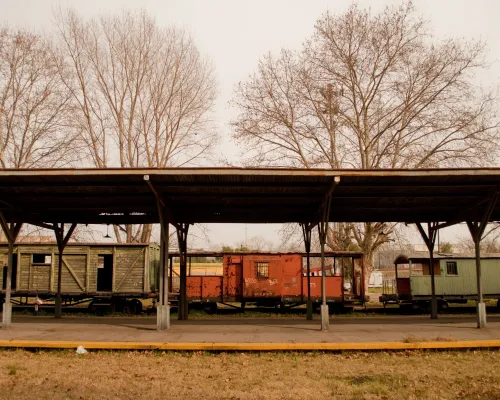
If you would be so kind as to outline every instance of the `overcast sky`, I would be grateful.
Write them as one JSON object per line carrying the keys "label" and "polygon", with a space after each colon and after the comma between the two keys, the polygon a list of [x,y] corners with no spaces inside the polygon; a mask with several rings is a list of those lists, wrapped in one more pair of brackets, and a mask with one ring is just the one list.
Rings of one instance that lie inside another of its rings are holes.
{"label": "overcast sky", "polygon": [[[277,52],[283,47],[298,49],[303,41],[313,33],[314,23],[324,12],[343,13],[353,1],[335,0],[294,1],[260,0],[245,1],[227,0],[176,0],[141,1],[137,0],[0,0],[0,23],[15,28],[38,30],[51,30],[53,7],[72,7],[85,16],[91,17],[99,14],[127,9],[146,9],[154,16],[160,26],[174,24],[190,32],[201,52],[211,58],[214,64],[219,85],[219,97],[216,107],[216,119],[223,141],[217,153],[218,158],[237,163],[240,150],[232,141],[229,123],[235,111],[229,109],[228,104],[235,84],[244,79],[255,70],[259,58],[268,51]],[[489,46],[489,58],[493,64],[488,73],[477,78],[487,85],[500,81],[500,25],[497,20],[500,13],[500,2],[493,0],[415,0],[418,10],[430,19],[437,38],[456,37],[485,39]],[[245,225],[211,225],[211,244],[227,243],[232,245],[245,243]],[[247,225],[246,232],[248,238],[259,235],[277,244],[277,226]],[[371,7],[375,12],[389,4],[399,4],[401,1],[356,1],[362,7]],[[441,235],[442,240],[455,240],[456,236],[466,232],[455,228],[444,230]],[[195,244],[199,247],[209,246],[204,240],[198,240]],[[417,243],[418,237],[414,234],[412,241]]]}

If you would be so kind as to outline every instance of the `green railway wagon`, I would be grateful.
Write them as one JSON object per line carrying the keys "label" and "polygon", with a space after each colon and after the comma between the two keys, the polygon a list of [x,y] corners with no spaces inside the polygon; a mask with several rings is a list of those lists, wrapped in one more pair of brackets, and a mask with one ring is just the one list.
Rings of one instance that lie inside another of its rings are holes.
{"label": "green railway wagon", "polygon": [[[155,244],[118,244],[96,243],[70,243],[65,248],[62,258],[61,285],[61,296],[65,305],[75,305],[89,303],[90,308],[98,309],[104,307],[121,310],[126,307],[133,312],[139,312],[143,309],[139,298],[157,297],[159,262],[159,246]],[[37,297],[50,303],[57,293],[59,255],[56,243],[19,243],[14,246],[12,277],[11,284],[13,300],[21,304],[31,304],[33,298]],[[0,261],[2,265],[2,274],[0,274],[0,297],[4,297],[6,288],[8,244],[0,244]]]}
{"label": "green railway wagon", "polygon": [[[396,303],[402,305],[427,305],[431,299],[431,276],[429,254],[400,255],[394,260],[395,274],[395,279],[383,283],[383,293],[380,297],[380,301],[385,305],[389,303]],[[435,279],[435,294],[441,307],[445,308],[450,303],[465,303],[469,300],[477,300],[476,259],[472,257],[446,254],[434,254],[433,264]],[[500,299],[500,256],[486,256],[481,258],[481,265],[483,289],[483,295],[485,299]]]}

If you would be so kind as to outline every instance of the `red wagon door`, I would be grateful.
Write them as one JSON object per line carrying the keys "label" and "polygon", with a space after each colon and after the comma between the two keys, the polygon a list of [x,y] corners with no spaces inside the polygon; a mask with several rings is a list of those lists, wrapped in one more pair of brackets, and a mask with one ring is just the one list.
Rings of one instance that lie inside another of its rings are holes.
{"label": "red wagon door", "polygon": [[224,287],[223,289],[224,301],[229,302],[235,301],[237,302],[241,301],[242,295],[242,256],[226,255],[224,258]]}

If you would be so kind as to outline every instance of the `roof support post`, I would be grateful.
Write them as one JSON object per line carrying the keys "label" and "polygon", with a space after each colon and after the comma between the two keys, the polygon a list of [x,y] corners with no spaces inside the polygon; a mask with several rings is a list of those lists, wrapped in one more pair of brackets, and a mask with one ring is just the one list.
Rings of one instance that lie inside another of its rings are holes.
{"label": "roof support post", "polygon": [[187,238],[189,227],[189,223],[181,223],[177,225],[177,232],[179,252],[180,264],[180,291],[178,319],[181,320],[187,320],[188,318],[187,284]]}
{"label": "roof support post", "polygon": [[14,244],[19,234],[22,224],[23,223],[7,223],[2,212],[0,212],[0,223],[4,233],[8,241],[8,259],[6,287],[5,299],[2,311],[2,328],[6,329],[10,328],[12,315],[11,293],[13,260]]}
{"label": "roof support post", "polygon": [[305,248],[306,253],[307,273],[307,320],[313,320],[313,310],[311,296],[311,284],[310,279],[311,275],[310,270],[310,261],[311,241],[311,237],[312,229],[315,224],[311,223],[300,223],[302,229]]}
{"label": "roof support post", "polygon": [[498,200],[499,191],[496,191],[490,198],[488,202],[481,221],[466,221],[475,246],[476,276],[478,298],[477,296],[477,328],[485,328],[487,325],[487,321],[486,308],[483,299],[483,290],[481,274],[481,264],[480,245],[483,234]]}
{"label": "roof support post", "polygon": [[436,222],[432,222],[427,224],[427,234],[424,230],[420,222],[416,224],[419,231],[429,251],[429,267],[431,279],[431,319],[438,319],[438,313],[437,300],[435,292],[435,276],[433,254],[438,230]]}
{"label": "roof support post", "polygon": [[64,223],[59,224],[54,222],[53,226],[58,248],[58,271],[57,290],[55,302],[55,318],[62,318],[62,303],[61,294],[62,274],[63,252],[67,244],[77,225],[76,223],[71,224],[69,229],[65,235],[64,232]]}
{"label": "roof support post", "polygon": [[169,246],[169,223],[163,208],[158,201],[158,208],[160,219],[160,224],[161,228],[160,235],[160,247],[159,296],[157,304],[157,330],[162,331],[170,329],[170,308],[168,300],[169,290],[170,286],[168,276]]}
{"label": "roof support post", "polygon": [[[169,291],[170,287],[168,273],[169,251],[169,227],[170,223],[173,223],[167,202],[151,182],[149,175],[144,175],[143,179],[148,185],[155,196],[157,209],[160,222],[160,255],[159,278],[159,296],[156,308],[157,314],[157,330],[161,331],[170,330],[170,306],[168,300]],[[170,276],[170,281],[171,283],[172,276]]]}
{"label": "roof support post", "polygon": [[325,247],[328,233],[332,196],[335,189],[340,180],[340,176],[335,176],[333,181],[322,203],[320,211],[321,219],[318,225],[318,229],[321,251],[321,293],[322,297],[321,312],[321,331],[327,331],[329,327],[329,309],[326,301],[327,293],[326,295],[325,258]]}

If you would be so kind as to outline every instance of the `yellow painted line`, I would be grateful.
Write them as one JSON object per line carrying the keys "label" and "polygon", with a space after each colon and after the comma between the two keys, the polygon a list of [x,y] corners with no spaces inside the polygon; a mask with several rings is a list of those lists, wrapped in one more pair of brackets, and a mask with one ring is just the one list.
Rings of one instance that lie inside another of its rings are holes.
{"label": "yellow painted line", "polygon": [[395,342],[356,342],[334,343],[264,343],[198,342],[109,342],[87,341],[65,341],[21,340],[0,340],[0,348],[17,348],[58,349],[75,349],[80,345],[87,349],[106,350],[153,350],[176,351],[343,351],[404,350],[427,349],[466,349],[489,348],[500,348],[500,340],[480,340],[437,342],[417,342],[413,343]]}

